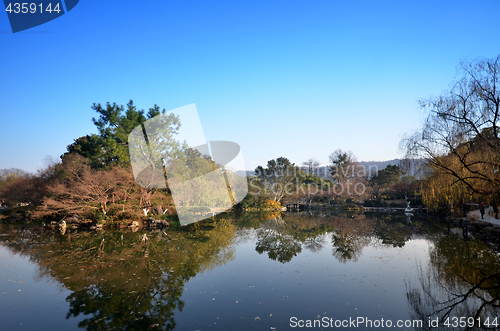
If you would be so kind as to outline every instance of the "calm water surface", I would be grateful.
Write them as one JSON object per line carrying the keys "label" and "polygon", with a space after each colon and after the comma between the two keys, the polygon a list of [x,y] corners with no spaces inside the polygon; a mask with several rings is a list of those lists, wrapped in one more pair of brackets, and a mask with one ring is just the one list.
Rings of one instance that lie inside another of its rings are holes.
{"label": "calm water surface", "polygon": [[[329,330],[333,323],[351,320],[390,321],[394,327],[399,320],[408,324],[398,330],[428,329],[429,318],[477,317],[466,325],[477,329],[479,319],[499,317],[499,257],[495,247],[462,232],[460,228],[449,228],[435,220],[414,218],[410,221],[403,215],[359,215],[341,216],[288,214],[281,217],[274,215],[248,215],[182,230],[80,232],[68,231],[64,234],[35,228],[16,228],[3,226],[0,231],[0,314],[3,330],[156,330],[277,330],[298,329],[299,323],[316,322],[317,330]],[[439,327],[447,330],[468,328],[454,327],[450,318],[450,325]],[[362,329],[371,329],[365,322],[357,326]],[[422,320],[422,327],[413,323]]]}

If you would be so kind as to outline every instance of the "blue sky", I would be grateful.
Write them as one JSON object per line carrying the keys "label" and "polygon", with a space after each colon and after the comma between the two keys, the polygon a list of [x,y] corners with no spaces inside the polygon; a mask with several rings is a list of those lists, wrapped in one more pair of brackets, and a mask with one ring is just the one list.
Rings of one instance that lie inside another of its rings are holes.
{"label": "blue sky", "polygon": [[456,77],[455,69],[461,60],[483,57],[492,58],[500,55],[500,1],[305,1],[136,1],[114,0],[90,1],[82,0],[73,10],[59,18],[23,32],[12,33],[6,13],[0,15],[0,169],[14,167],[32,171],[42,167],[46,156],[59,157],[76,138],[94,132],[92,104],[111,102],[125,105],[131,98],[139,108],[147,109],[155,104],[168,110],[195,102],[208,140],[228,140],[240,143],[248,170],[282,155],[298,164],[312,157],[327,165],[329,153],[339,148],[352,151],[359,160],[386,160],[402,156],[397,148],[402,135],[418,128],[424,116],[417,103],[419,99],[441,94]]}

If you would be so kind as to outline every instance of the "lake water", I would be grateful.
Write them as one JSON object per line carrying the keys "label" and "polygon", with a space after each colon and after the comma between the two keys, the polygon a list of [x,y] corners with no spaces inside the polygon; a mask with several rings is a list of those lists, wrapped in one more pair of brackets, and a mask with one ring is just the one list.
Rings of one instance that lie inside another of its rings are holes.
{"label": "lake water", "polygon": [[494,330],[500,302],[499,254],[494,245],[486,243],[470,234],[465,236],[460,228],[449,227],[435,219],[414,217],[409,219],[403,215],[312,215],[291,213],[284,215],[245,215],[234,218],[229,216],[217,222],[175,230],[78,232],[70,230],[63,234],[38,228],[23,228],[4,226],[0,228],[0,316],[3,330],[240,330],[289,330],[309,326],[317,330],[356,326],[364,330],[390,327],[405,330],[429,329],[429,325],[441,319],[440,329],[486,328],[485,323]]}

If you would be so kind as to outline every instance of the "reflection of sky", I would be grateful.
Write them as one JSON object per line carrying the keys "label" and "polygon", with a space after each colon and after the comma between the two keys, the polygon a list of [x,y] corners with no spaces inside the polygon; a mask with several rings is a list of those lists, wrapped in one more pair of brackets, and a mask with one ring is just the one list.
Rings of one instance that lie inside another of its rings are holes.
{"label": "reflection of sky", "polygon": [[75,324],[84,317],[66,319],[66,314],[69,309],[69,303],[66,302],[66,298],[72,291],[66,290],[60,283],[47,276],[39,277],[37,264],[30,262],[29,258],[14,254],[7,248],[0,244],[0,319],[2,325],[1,330],[40,330],[47,327],[53,330],[81,330]]}
{"label": "reflection of sky", "polygon": [[[360,316],[372,319],[410,319],[405,287],[405,281],[416,276],[417,263],[427,264],[429,242],[424,239],[415,239],[406,242],[404,247],[383,246],[375,239],[363,249],[357,262],[342,263],[332,256],[331,236],[327,235],[322,251],[314,252],[304,249],[288,263],[283,264],[269,259],[266,251],[260,256],[255,250],[255,244],[253,240],[244,241],[237,246],[234,259],[226,264],[196,277],[188,283],[182,299],[187,301],[182,313],[176,317],[176,322],[186,328],[197,329],[211,325],[221,329],[227,329],[237,324],[239,330],[268,329],[272,326],[281,329],[289,329],[289,317],[295,316],[300,319],[315,319],[318,315],[339,319],[356,318]],[[254,321],[257,315],[262,321]],[[192,316],[197,316],[195,322]]]}

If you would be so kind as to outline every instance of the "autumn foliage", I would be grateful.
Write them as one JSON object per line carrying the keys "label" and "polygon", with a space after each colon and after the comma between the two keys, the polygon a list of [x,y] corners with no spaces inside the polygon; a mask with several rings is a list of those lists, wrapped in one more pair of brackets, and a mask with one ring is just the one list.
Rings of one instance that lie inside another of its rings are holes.
{"label": "autumn foliage", "polygon": [[164,190],[158,190],[144,189],[136,184],[131,169],[118,165],[114,165],[104,169],[98,169],[92,168],[87,159],[77,154],[66,154],[61,163],[56,164],[37,174],[13,179],[0,191],[0,198],[12,207],[23,202],[29,202],[33,208],[36,216],[41,217],[53,215],[77,217],[81,220],[99,221],[103,223],[141,218],[155,213],[162,215],[166,209],[171,214],[173,210],[173,203],[170,195]]}

